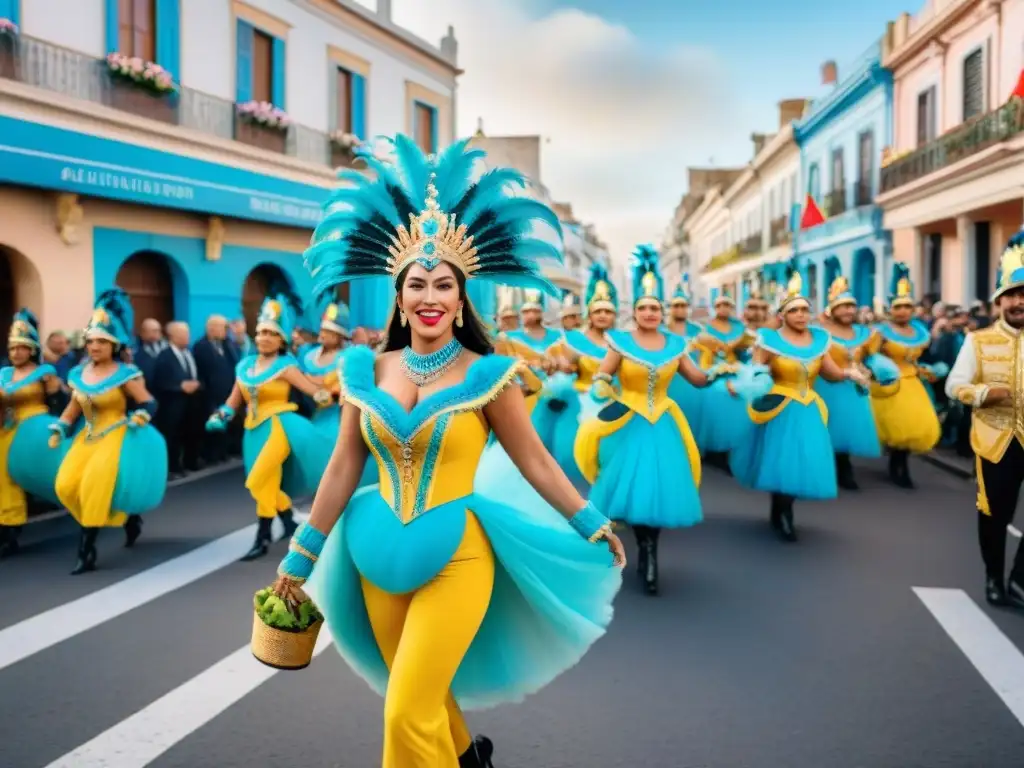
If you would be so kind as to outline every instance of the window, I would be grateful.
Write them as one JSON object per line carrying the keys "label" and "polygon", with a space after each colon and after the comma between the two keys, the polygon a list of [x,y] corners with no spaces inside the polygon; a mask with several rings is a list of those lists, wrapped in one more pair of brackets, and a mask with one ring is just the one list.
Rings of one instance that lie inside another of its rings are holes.
{"label": "window", "polygon": [[252,99],[261,102],[273,102],[273,37],[259,30],[253,30],[252,67]]}
{"label": "window", "polygon": [[414,139],[418,147],[426,153],[436,153],[436,130],[435,119],[436,113],[435,109],[417,101],[414,106]]}
{"label": "window", "polygon": [[872,130],[868,130],[861,133],[858,138],[858,173],[856,195],[856,204],[860,206],[869,204],[872,192],[874,169],[874,135]]}
{"label": "window", "polygon": [[813,264],[807,266],[807,273],[806,271],[808,285],[806,287],[806,295],[810,302],[813,309],[817,304],[818,293],[817,266]]}
{"label": "window", "polygon": [[936,109],[936,86],[932,86],[918,95],[917,110],[917,146],[921,147],[935,139],[937,132],[936,118],[937,114]]}
{"label": "window", "polygon": [[963,61],[963,120],[966,121],[985,112],[985,98],[986,94],[985,81],[985,60],[983,48],[978,48],[966,57]]}
{"label": "window", "polygon": [[807,193],[816,200],[819,197],[820,189],[819,168],[817,163],[812,163],[809,168],[808,173],[808,182]]}
{"label": "window", "polygon": [[348,133],[353,133],[353,111],[352,107],[353,81],[352,73],[339,67],[335,69],[336,75],[335,89],[336,93],[336,130]]}
{"label": "window", "polygon": [[844,158],[844,154],[842,148],[833,149],[832,156],[831,191],[842,192],[845,187]]}
{"label": "window", "polygon": [[156,0],[119,0],[118,13],[118,52],[126,56],[137,57],[149,62],[156,61],[155,27],[156,9]]}

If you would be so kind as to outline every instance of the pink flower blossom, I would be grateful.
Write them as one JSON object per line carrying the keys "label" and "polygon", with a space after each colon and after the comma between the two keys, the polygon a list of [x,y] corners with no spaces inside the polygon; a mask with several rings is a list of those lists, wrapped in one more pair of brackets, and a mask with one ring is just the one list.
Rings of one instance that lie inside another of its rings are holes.
{"label": "pink flower blossom", "polygon": [[0,34],[7,34],[13,36],[17,36],[19,33],[19,28],[12,20],[5,18],[0,18]]}

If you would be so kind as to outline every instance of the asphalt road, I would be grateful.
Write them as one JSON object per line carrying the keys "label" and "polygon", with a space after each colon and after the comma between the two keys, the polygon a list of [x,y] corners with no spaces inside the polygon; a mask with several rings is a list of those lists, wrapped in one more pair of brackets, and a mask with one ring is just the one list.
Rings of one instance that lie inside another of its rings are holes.
{"label": "asphalt road", "polygon": [[[662,535],[662,595],[643,596],[630,570],[611,631],[580,664],[526,703],[473,715],[472,725],[495,740],[497,768],[1019,768],[1024,760],[1024,615],[990,610],[983,602],[981,573],[974,541],[973,486],[923,463],[914,464],[919,491],[902,492],[886,484],[880,464],[859,467],[862,491],[831,503],[797,505],[800,544],[778,543],[767,526],[767,498],[736,489],[731,479],[709,469],[704,491],[707,522],[692,530]],[[121,531],[104,532],[100,545],[100,572],[71,579],[76,530],[67,519],[30,526],[23,555],[0,564],[6,595],[0,617],[0,767],[5,768],[293,768],[373,768],[379,764],[381,703],[327,645],[307,671],[275,674],[250,658],[251,594],[271,581],[283,544],[262,563],[233,562],[249,545],[253,510],[236,471],[169,490],[165,508],[150,516],[136,549],[123,550]]]}

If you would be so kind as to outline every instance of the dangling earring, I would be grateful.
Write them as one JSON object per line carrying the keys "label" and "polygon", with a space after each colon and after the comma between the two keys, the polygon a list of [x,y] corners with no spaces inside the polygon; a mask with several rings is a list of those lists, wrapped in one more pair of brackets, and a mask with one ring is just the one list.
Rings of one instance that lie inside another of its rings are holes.
{"label": "dangling earring", "polygon": [[400,324],[403,328],[407,326],[407,317],[401,309],[399,313],[400,317]]}
{"label": "dangling earring", "polygon": [[460,306],[457,311],[455,320],[456,326],[461,328],[463,325],[463,318],[462,307]]}

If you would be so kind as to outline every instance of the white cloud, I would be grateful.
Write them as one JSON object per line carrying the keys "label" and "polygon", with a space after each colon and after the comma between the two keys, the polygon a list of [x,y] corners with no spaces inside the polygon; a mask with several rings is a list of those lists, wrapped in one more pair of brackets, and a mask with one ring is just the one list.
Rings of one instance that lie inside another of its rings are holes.
{"label": "white cloud", "polygon": [[532,18],[519,1],[501,0],[393,0],[395,21],[429,40],[438,40],[452,23],[459,41],[459,63],[466,73],[460,78],[458,108],[459,133],[471,134],[480,116],[489,135],[540,134],[549,140],[544,149],[542,179],[556,198],[571,202],[578,215],[593,222],[618,259],[624,259],[636,242],[658,241],[686,184],[686,165],[704,163],[722,145],[738,111],[730,96],[724,65],[711,50],[685,46],[665,53],[650,50],[626,28],[580,10],[568,9]]}

